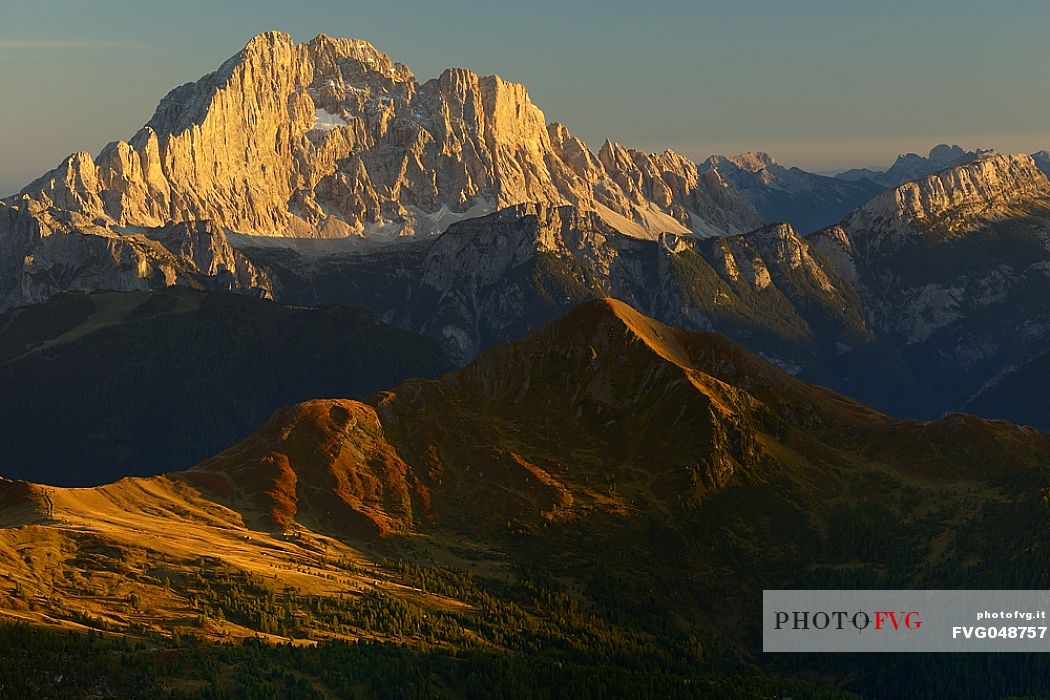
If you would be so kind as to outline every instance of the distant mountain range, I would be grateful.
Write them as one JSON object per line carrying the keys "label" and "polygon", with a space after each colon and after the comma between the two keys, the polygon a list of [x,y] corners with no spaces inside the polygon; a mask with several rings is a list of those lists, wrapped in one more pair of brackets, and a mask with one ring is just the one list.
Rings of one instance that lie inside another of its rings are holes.
{"label": "distant mountain range", "polygon": [[151,229],[175,223],[208,220],[221,229],[266,236],[383,237],[444,230],[451,222],[525,202],[552,205],[571,204],[596,211],[629,234],[644,237],[667,231],[700,233],[743,232],[760,223],[749,203],[713,175],[700,173],[696,164],[673,151],[650,155],[609,142],[593,154],[561,124],[547,124],[523,86],[463,69],[448,69],[435,79],[419,84],[410,71],[364,41],[322,37],[296,45],[288,35],[272,32],[258,36],[215,72],[169,92],[145,127],[128,142],[113,142],[96,158],[77,153],[22,191],[34,202],[77,213],[119,235],[125,229]]}
{"label": "distant mountain range", "polygon": [[881,171],[864,168],[847,170],[838,174],[835,178],[851,181],[866,181],[873,182],[884,188],[894,188],[908,181],[923,178],[950,167],[970,162],[980,157],[988,155],[993,151],[978,149],[974,151],[967,151],[957,145],[942,144],[932,148],[927,156],[911,153],[901,154],[888,170]]}
{"label": "distant mountain range", "polygon": [[258,36],[212,74],[170,91],[144,128],[126,142],[111,143],[96,157],[78,152],[10,198],[0,210],[0,308],[41,301],[62,290],[140,290],[184,283],[272,296],[269,276],[239,251],[248,240],[322,238],[379,243],[442,232],[456,222],[524,204],[548,207],[571,206],[597,215],[605,225],[631,238],[654,239],[664,234],[707,236],[744,233],[766,224],[788,222],[804,235],[834,223],[882,189],[977,156],[955,147],[937,146],[928,159],[904,157],[886,174],[850,183],[778,165],[766,154],[713,157],[701,166],[671,151],[650,155],[609,142],[593,152],[561,124],[547,124],[523,86],[455,68],[420,84],[410,70],[363,41],[322,37],[297,45],[286,35],[273,32]]}
{"label": "distant mountain range", "polygon": [[[977,149],[968,151],[957,145],[942,144],[932,148],[926,157],[913,153],[901,154],[891,167],[885,171],[866,168],[851,169],[835,174],[835,178],[852,182],[873,182],[885,189],[894,188],[910,180],[921,179],[945,169],[970,162],[996,153],[993,149]],[[1031,154],[1036,163],[1043,172],[1050,175],[1050,152],[1042,150]]]}
{"label": "distant mountain range", "polygon": [[745,232],[763,224],[751,203],[719,175],[671,151],[649,155],[608,141],[594,153],[560,124],[547,124],[523,86],[456,68],[420,85],[410,71],[363,41],[322,37],[297,45],[286,35],[274,32],[258,36],[211,75],[177,88],[163,99],[148,124],[128,142],[112,142],[96,157],[78,152],[9,199],[0,210],[0,308],[41,301],[62,290],[140,290],[185,283],[272,296],[269,278],[233,245],[246,236],[295,240],[314,238],[386,242],[444,231],[452,223],[524,203],[552,206],[570,205],[592,212],[623,235],[646,240],[668,232],[703,236]]}
{"label": "distant mountain range", "polygon": [[735,156],[712,156],[701,167],[705,170],[715,171],[732,184],[751,201],[764,221],[771,223],[787,222],[804,235],[837,223],[854,209],[885,189],[887,185],[879,184],[874,180],[859,178],[827,177],[807,172],[795,167],[787,168],[779,164],[767,153],[753,152]]}

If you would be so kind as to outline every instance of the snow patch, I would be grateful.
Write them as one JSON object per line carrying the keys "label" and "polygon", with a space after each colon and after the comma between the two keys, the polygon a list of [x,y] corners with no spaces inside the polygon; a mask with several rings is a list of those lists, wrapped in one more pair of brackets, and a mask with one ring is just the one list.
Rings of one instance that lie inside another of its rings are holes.
{"label": "snow patch", "polygon": [[347,125],[347,121],[339,116],[330,113],[322,108],[315,108],[315,120],[311,129],[322,131],[330,131],[339,127]]}
{"label": "snow patch", "polygon": [[661,234],[668,233],[681,235],[690,233],[689,229],[669,215],[659,210],[655,205],[647,209],[639,207],[633,207],[633,213],[641,220],[632,220],[604,205],[599,203],[594,203],[594,210],[604,222],[622,234],[629,237],[644,240],[657,240]]}
{"label": "snow patch", "polygon": [[726,232],[719,229],[714,226],[694,213],[690,212],[690,228],[698,238],[709,238],[721,236],[725,236]]}
{"label": "snow patch", "polygon": [[[438,211],[428,212],[409,206],[407,220],[403,222],[385,219],[364,223],[358,230],[347,236],[334,238],[311,236],[255,235],[226,229],[229,242],[236,248],[290,248],[305,256],[319,256],[350,252],[366,251],[379,247],[429,239],[443,232],[453,225],[461,221],[485,216],[497,210],[493,201],[481,197],[466,212],[457,212],[444,205]],[[330,216],[337,217],[336,213],[330,212],[322,203],[322,209]]]}
{"label": "snow patch", "polygon": [[434,212],[426,212],[414,207],[408,207],[409,211],[414,215],[411,228],[416,235],[431,235],[441,233],[454,224],[468,219],[479,218],[495,212],[497,208],[494,202],[486,198],[478,198],[472,206],[465,212],[458,212],[450,209],[447,204],[443,204],[439,210]]}

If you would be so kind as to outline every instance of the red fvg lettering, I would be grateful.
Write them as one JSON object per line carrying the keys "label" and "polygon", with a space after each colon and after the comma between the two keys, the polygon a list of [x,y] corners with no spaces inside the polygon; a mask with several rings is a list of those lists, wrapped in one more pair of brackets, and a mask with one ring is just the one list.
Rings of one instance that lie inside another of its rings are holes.
{"label": "red fvg lettering", "polygon": [[887,622],[891,625],[893,630],[900,630],[902,625],[908,629],[920,629],[922,624],[920,613],[915,611],[874,611],[875,623],[875,629],[881,631]]}

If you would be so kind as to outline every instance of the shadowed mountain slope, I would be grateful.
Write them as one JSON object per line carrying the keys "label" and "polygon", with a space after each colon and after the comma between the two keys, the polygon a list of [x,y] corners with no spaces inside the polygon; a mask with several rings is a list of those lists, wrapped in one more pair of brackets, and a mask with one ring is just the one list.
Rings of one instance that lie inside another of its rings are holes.
{"label": "shadowed mountain slope", "polygon": [[885,186],[866,179],[849,180],[810,173],[796,167],[788,168],[777,163],[768,153],[750,152],[734,156],[712,156],[703,163],[701,169],[716,171],[752,202],[761,217],[767,224],[787,222],[805,235],[837,223],[854,209],[885,189]]}
{"label": "shadowed mountain slope", "polygon": [[980,415],[1005,419],[1016,423],[1033,426],[1050,433],[1050,403],[1047,399],[1050,394],[1050,353],[1042,353],[1030,358],[996,376],[964,404],[964,410]]}
{"label": "shadowed mountain slope", "polygon": [[[381,535],[452,528],[485,539],[554,526],[573,527],[598,519],[629,519],[638,512],[676,524],[704,511],[706,502],[745,496],[756,509],[768,498],[802,501],[808,522],[829,524],[847,504],[867,501],[858,484],[884,480],[894,488],[936,492],[938,483],[998,481],[1045,464],[1050,438],[1035,431],[957,414],[936,422],[896,421],[828,390],[799,382],[717,333],[690,333],[658,323],[618,301],[600,300],[583,305],[518,341],[487,351],[471,364],[436,380],[411,380],[364,403],[340,401],[314,402],[280,412],[247,441],[189,471],[186,478],[224,484],[219,491],[255,499],[252,512],[269,514],[271,526],[288,527],[294,520],[333,534],[370,531]],[[776,482],[787,489],[776,497],[765,489]]]}
{"label": "shadowed mountain slope", "polygon": [[[903,185],[878,196],[855,211],[839,225],[810,236],[811,246],[833,264],[841,276],[852,281],[861,296],[866,321],[910,371],[913,389],[887,405],[894,412],[927,415],[957,407],[985,383],[1005,369],[1050,347],[1050,183],[1028,155],[985,157]],[[848,386],[834,385],[852,394]]]}
{"label": "shadowed mountain slope", "polygon": [[364,396],[413,376],[434,376],[452,367],[442,352],[429,341],[381,323],[365,311],[339,307],[297,308],[237,295],[210,294],[175,288],[157,293],[62,294],[41,305],[13,309],[0,316],[0,419],[5,429],[0,433],[1,475],[55,484],[91,486],[131,474],[153,474],[184,468],[244,437],[280,406],[318,396]]}

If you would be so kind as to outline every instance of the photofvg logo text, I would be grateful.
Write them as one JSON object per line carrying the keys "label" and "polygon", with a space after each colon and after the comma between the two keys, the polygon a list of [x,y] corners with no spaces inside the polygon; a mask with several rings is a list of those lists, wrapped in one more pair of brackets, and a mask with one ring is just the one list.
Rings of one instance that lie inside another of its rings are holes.
{"label": "photofvg logo text", "polygon": [[775,629],[780,630],[786,629],[799,630],[825,630],[829,629],[842,630],[849,628],[861,632],[870,630],[878,632],[887,631],[900,631],[904,629],[917,630],[922,628],[921,612],[912,610],[906,611],[880,610],[868,612],[864,611],[801,611],[775,611]]}
{"label": "photofvg logo text", "polygon": [[1050,638],[1046,637],[1046,618],[1050,603],[1050,591],[795,591],[775,590],[763,592],[763,649],[767,652],[843,652],[1050,651]]}

